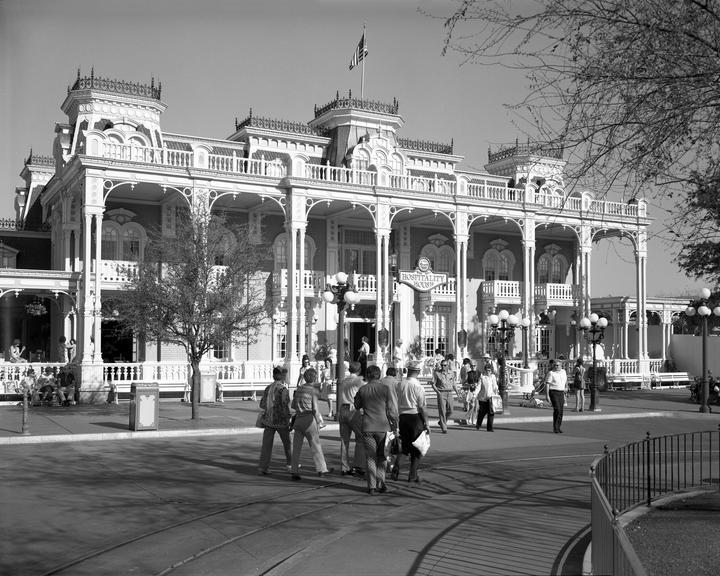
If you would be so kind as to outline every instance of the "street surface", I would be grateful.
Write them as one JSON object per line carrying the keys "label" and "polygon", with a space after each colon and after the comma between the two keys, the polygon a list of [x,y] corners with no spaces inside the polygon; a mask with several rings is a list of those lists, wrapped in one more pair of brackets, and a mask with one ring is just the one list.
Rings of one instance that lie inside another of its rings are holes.
{"label": "street surface", "polygon": [[[307,444],[303,451],[303,480],[294,483],[286,470],[277,436],[270,476],[257,476],[261,432],[230,436],[161,438],[150,440],[43,443],[0,447],[0,502],[1,506],[0,573],[6,576],[63,575],[280,575],[522,575],[579,574],[589,538],[590,508],[589,466],[607,444],[610,449],[645,437],[717,428],[716,414],[706,418],[692,414],[673,417],[569,420],[567,412],[563,434],[553,434],[551,422],[507,423],[497,416],[494,433],[456,426],[445,436],[433,430],[432,445],[420,471],[421,484],[407,484],[405,464],[399,482],[388,482],[389,490],[385,495],[368,496],[364,480],[334,474],[322,480],[315,475]],[[339,469],[339,442],[337,430],[324,431],[322,439],[328,465]]]}

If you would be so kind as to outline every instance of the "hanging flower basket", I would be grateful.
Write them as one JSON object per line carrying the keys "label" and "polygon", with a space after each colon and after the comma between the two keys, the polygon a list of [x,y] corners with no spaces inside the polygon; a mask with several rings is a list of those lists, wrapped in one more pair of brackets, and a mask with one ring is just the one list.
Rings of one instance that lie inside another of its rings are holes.
{"label": "hanging flower basket", "polygon": [[31,316],[42,316],[47,314],[47,309],[43,303],[39,299],[35,298],[30,304],[25,305],[26,313]]}

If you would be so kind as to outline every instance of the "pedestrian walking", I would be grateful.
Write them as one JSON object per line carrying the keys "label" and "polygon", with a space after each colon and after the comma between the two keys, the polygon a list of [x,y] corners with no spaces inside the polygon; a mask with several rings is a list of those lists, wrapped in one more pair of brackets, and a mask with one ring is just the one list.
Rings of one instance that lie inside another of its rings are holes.
{"label": "pedestrian walking", "polygon": [[[362,434],[362,414],[355,409],[354,399],[359,388],[365,384],[364,380],[359,376],[360,366],[359,362],[350,362],[348,369],[349,373],[338,385],[337,389],[338,401],[338,415],[339,431],[341,442],[340,452],[341,462],[341,475],[363,476],[365,464],[365,455]],[[350,466],[350,441],[353,434],[355,442],[353,464]]]}
{"label": "pedestrian walking", "polygon": [[553,408],[553,429],[554,433],[562,433],[563,410],[565,393],[567,388],[567,375],[558,361],[550,360],[550,370],[547,375],[545,380],[546,386],[545,385],[546,400],[552,404]]}
{"label": "pedestrian walking", "polygon": [[471,425],[476,422],[478,411],[477,390],[478,380],[479,378],[476,372],[473,370],[467,373],[467,392],[465,393],[466,399],[466,406],[467,406],[464,419],[465,424]]}
{"label": "pedestrian walking", "polygon": [[296,382],[296,387],[301,387],[304,383],[304,375],[305,371],[309,369],[311,366],[310,360],[308,355],[304,354],[301,359],[301,365],[299,371],[298,378]]}
{"label": "pedestrian walking", "polygon": [[453,411],[453,394],[458,394],[458,389],[455,380],[455,373],[448,369],[448,360],[442,359],[434,373],[431,383],[432,387],[436,394],[439,419],[439,423],[442,433],[447,433],[447,422],[451,418]]}
{"label": "pedestrian walking", "polygon": [[386,470],[386,461],[385,450],[386,436],[389,431],[397,429],[397,412],[393,405],[392,396],[387,385],[380,381],[381,370],[377,365],[368,366],[367,373],[368,383],[358,389],[354,401],[355,409],[363,411],[362,429],[366,459],[366,477],[369,494],[373,495],[387,491],[385,480]]}
{"label": "pedestrian walking", "polygon": [[[429,430],[424,387],[419,383],[418,376],[421,370],[420,362],[412,361],[407,366],[407,377],[399,382],[398,389],[399,434],[401,441],[401,453],[410,457],[410,465],[408,477],[408,482],[420,482],[418,471],[422,457],[421,453],[412,443],[425,431]],[[391,471],[391,480],[398,480],[400,472],[400,459],[399,457]]]}
{"label": "pedestrian walking", "polygon": [[492,397],[499,395],[499,390],[496,376],[492,370],[492,364],[486,363],[476,389],[477,409],[477,413],[476,430],[480,430],[484,419],[487,415],[486,431],[494,432],[494,411],[492,407]]}
{"label": "pedestrian walking", "polygon": [[283,370],[276,366],[273,370],[273,382],[265,388],[260,403],[260,408],[263,412],[262,422],[264,427],[259,465],[259,474],[264,475],[268,474],[275,434],[279,435],[282,442],[288,471],[291,470],[292,461],[291,457],[290,422],[290,399],[288,390],[283,381]]}
{"label": "pedestrian walking", "polygon": [[369,339],[364,335],[361,340],[361,345],[358,351],[358,361],[360,364],[360,375],[363,379],[367,379],[367,367],[368,359],[370,352]]}
{"label": "pedestrian walking", "polygon": [[582,412],[584,410],[585,394],[585,379],[586,369],[583,362],[583,358],[577,358],[573,372],[573,390],[575,394],[575,398],[576,402],[574,411]]}
{"label": "pedestrian walking", "polygon": [[300,459],[304,438],[308,441],[318,476],[323,477],[333,471],[327,468],[319,436],[319,409],[316,386],[317,378],[317,371],[313,368],[308,368],[303,375],[304,383],[295,390],[291,406],[295,411],[294,434],[292,452],[291,476],[293,480],[301,480],[299,473]]}

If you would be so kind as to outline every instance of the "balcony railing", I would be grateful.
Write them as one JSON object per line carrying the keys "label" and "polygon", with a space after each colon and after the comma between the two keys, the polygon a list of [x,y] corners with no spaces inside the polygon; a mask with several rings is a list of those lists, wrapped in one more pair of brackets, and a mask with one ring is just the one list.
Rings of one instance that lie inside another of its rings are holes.
{"label": "balcony railing", "polygon": [[[302,288],[306,295],[311,295],[323,289],[325,285],[325,276],[322,272],[318,272],[311,270],[304,270],[303,277]],[[282,293],[286,293],[288,289],[288,273],[287,269],[283,269],[273,272],[273,285],[276,290],[280,290]],[[299,271],[295,270],[295,275],[296,281],[299,276]]]}
{"label": "balcony railing", "polygon": [[482,284],[482,298],[485,299],[508,300],[520,300],[521,296],[521,282],[515,281],[508,281],[496,280],[494,281],[484,281]]}
{"label": "balcony railing", "polygon": [[[645,208],[640,212],[638,207],[645,204],[616,202],[601,200],[588,201],[578,197],[567,197],[544,193],[535,193],[528,199],[523,188],[509,188],[505,179],[489,178],[468,183],[461,193],[455,179],[437,178],[400,174],[391,174],[388,183],[390,188],[406,191],[422,192],[444,196],[453,196],[466,193],[468,198],[518,205],[528,202],[556,210],[585,213],[615,217],[630,217],[645,216]],[[122,161],[133,161],[174,168],[201,168],[229,174],[238,174],[278,179],[288,176],[288,166],[280,160],[248,159],[236,155],[210,154],[197,166],[194,152],[186,150],[177,150],[166,148],[156,148],[108,142],[103,142],[101,147],[88,146],[87,155]],[[299,177],[315,181],[371,187],[378,185],[378,175],[375,171],[358,170],[319,164],[306,164],[303,172]]]}
{"label": "balcony railing", "polygon": [[535,285],[535,300],[572,303],[579,295],[580,291],[580,286],[571,284],[549,283]]}

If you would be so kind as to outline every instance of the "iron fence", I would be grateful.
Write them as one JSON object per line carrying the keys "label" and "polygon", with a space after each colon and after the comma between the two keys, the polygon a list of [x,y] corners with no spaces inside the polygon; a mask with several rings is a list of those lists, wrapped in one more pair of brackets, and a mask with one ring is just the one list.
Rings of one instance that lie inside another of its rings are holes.
{"label": "iron fence", "polygon": [[617,576],[644,576],[646,572],[623,529],[619,526],[618,517],[624,512],[643,503],[649,506],[653,501],[667,494],[691,488],[707,488],[717,484],[720,490],[720,424],[716,430],[662,436],[651,438],[649,432],[644,440],[632,443],[610,452],[605,446],[605,453],[592,464],[590,473],[591,477],[592,568],[594,574],[613,574]]}
{"label": "iron fence", "polygon": [[642,503],[650,505],[652,501],[663,495],[689,488],[720,484],[720,425],[717,430],[652,437],[648,434],[644,440],[632,443],[612,451],[608,451],[595,463],[594,474],[614,513],[620,514]]}

